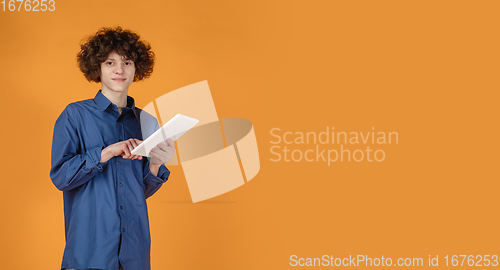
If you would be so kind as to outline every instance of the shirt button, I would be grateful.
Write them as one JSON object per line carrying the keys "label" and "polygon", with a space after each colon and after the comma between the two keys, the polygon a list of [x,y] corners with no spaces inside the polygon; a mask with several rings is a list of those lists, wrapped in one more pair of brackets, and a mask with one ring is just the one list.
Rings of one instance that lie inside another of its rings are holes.
{"label": "shirt button", "polygon": [[120,206],[120,209],[123,209],[123,206]]}
{"label": "shirt button", "polygon": [[122,228],[122,232],[125,232],[125,228]]}
{"label": "shirt button", "polygon": [[118,161],[118,164],[121,164],[121,161]]}
{"label": "shirt button", "polygon": [[118,184],[121,186],[123,186],[123,183]]}

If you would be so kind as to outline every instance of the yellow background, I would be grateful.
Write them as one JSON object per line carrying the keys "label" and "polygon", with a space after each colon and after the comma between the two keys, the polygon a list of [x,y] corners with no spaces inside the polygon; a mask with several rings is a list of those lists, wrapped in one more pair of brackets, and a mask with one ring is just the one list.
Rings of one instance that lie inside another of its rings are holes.
{"label": "yellow background", "polygon": [[[56,12],[0,11],[0,62],[2,119],[1,146],[1,269],[59,269],[64,245],[62,193],[53,186],[49,177],[51,143],[54,122],[68,103],[93,97],[101,85],[86,82],[76,65],[76,54],[81,40],[105,26],[120,26],[137,32],[152,45],[157,57],[155,71],[150,79],[132,85],[129,92],[140,108],[169,91],[208,79],[219,117],[238,117],[250,120],[255,128],[261,159],[261,172],[251,181],[236,190],[204,202],[192,204],[181,166],[171,167],[171,179],[148,201],[152,239],[152,269],[289,269],[291,255],[302,257],[365,255],[372,257],[423,257],[439,255],[441,268],[444,255],[500,255],[499,210],[499,50],[500,4],[495,1],[161,1],[56,1]],[[284,131],[324,131],[327,125],[338,130],[364,132],[372,130],[399,133],[399,144],[384,146],[385,162],[338,162],[329,167],[323,162],[270,162],[271,128],[280,128]]]}

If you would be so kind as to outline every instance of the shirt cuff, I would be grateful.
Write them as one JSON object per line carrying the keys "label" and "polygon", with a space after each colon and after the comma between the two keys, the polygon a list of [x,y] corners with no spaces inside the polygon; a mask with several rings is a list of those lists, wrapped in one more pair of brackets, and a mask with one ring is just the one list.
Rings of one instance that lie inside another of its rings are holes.
{"label": "shirt cuff", "polygon": [[106,162],[102,163],[100,163],[102,149],[105,147],[97,147],[88,151],[87,152],[85,156],[86,160],[85,164],[84,171],[91,172],[95,171],[100,172],[102,172],[104,164],[106,164]]}
{"label": "shirt cuff", "polygon": [[145,175],[144,182],[147,184],[151,185],[155,185],[162,184],[168,180],[170,173],[170,172],[163,163],[162,165],[161,165],[158,172],[158,175],[156,176],[149,171],[149,166],[150,162],[149,161],[146,163],[145,170]]}

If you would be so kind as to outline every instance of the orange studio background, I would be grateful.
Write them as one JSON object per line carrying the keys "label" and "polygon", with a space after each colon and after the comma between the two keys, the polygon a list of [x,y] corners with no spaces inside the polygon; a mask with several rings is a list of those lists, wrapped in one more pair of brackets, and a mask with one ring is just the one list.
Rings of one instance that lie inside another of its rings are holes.
{"label": "orange studio background", "polygon": [[[148,201],[152,241],[152,269],[299,269],[290,258],[345,257],[363,255],[373,258],[423,258],[424,266],[428,266],[428,258],[439,256],[439,268],[462,268],[445,265],[445,256],[462,255],[500,255],[499,140],[499,2],[495,1],[109,1],[55,0],[55,11],[17,11],[10,11],[6,0],[5,11],[0,10],[0,66],[2,106],[1,159],[1,269],[59,269],[65,242],[62,193],[54,187],[49,177],[51,144],[54,122],[68,103],[93,97],[101,85],[86,82],[76,65],[76,55],[81,41],[101,28],[118,26],[135,31],[151,44],[157,56],[155,71],[147,81],[132,84],[129,92],[140,108],[167,92],[203,80],[208,81],[219,117],[236,117],[251,120],[255,129],[262,167],[256,177],[238,189],[196,204],[192,203],[181,166],[172,166],[170,180]],[[270,131],[280,136],[289,131],[287,141],[295,140],[298,133],[323,132],[328,129],[349,132],[398,132],[398,144],[345,144],[351,151],[369,146],[385,152],[384,161],[336,161],[331,164],[321,161],[278,161],[270,148],[276,145],[302,153],[317,146],[323,149],[337,149],[337,144],[273,144],[278,140]]]}

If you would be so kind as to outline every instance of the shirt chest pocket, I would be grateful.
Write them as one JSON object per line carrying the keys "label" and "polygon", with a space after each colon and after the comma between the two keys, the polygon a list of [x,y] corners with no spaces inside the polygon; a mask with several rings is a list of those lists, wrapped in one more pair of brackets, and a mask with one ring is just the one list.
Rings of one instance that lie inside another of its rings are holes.
{"label": "shirt chest pocket", "polygon": [[128,125],[124,125],[124,129],[125,135],[124,133],[125,138],[123,139],[128,139],[133,138],[138,139],[142,141],[143,139],[141,130],[141,126],[139,122],[140,121],[131,121],[133,122]]}

